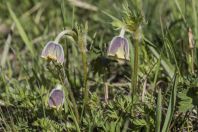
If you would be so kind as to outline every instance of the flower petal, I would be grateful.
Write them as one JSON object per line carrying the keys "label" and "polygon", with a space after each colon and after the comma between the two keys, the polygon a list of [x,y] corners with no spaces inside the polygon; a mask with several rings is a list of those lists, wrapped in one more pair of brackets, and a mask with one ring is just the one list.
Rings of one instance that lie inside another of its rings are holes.
{"label": "flower petal", "polygon": [[63,64],[64,60],[64,51],[62,45],[59,44],[52,41],[51,41],[47,43],[42,52],[41,57],[43,58],[57,61],[59,63]]}

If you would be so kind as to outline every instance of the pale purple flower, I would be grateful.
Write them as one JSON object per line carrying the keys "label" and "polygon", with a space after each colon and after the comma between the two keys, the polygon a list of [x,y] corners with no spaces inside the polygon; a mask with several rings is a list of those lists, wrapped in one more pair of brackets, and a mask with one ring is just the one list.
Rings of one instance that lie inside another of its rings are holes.
{"label": "pale purple flower", "polygon": [[42,58],[56,61],[61,64],[65,63],[64,62],[64,51],[62,45],[54,42],[52,41],[51,41],[47,43],[42,52],[41,56]]}
{"label": "pale purple flower", "polygon": [[64,101],[64,91],[62,89],[61,85],[57,85],[56,88],[52,89],[51,94],[50,92],[48,103],[49,107],[53,108],[57,108],[58,109],[63,105]]}
{"label": "pale purple flower", "polygon": [[112,57],[116,57],[118,59],[122,59],[129,60],[129,44],[127,39],[121,36],[117,36],[113,38],[108,48],[107,55]]}

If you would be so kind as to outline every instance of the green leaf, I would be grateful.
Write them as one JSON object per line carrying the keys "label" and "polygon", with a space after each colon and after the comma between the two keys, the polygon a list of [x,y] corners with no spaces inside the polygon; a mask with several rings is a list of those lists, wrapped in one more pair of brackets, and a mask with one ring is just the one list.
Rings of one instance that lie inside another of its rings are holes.
{"label": "green leaf", "polygon": [[124,24],[122,21],[108,13],[104,11],[103,12],[104,14],[110,17],[113,21],[111,22],[112,26],[116,27],[117,28],[121,28],[125,25]]}
{"label": "green leaf", "polygon": [[134,125],[139,126],[146,126],[147,124],[147,122],[143,119],[135,119],[132,121]]}
{"label": "green leaf", "polygon": [[186,112],[191,109],[195,106],[198,105],[198,100],[197,102],[198,98],[198,89],[195,87],[191,87],[187,89],[186,89],[179,93],[178,94],[178,100],[179,98],[178,105],[179,105],[178,108],[180,112]]}
{"label": "green leaf", "polygon": [[187,95],[189,98],[190,96],[192,100],[192,104],[196,106],[198,106],[198,88],[196,87],[192,87],[188,89],[190,90],[187,91]]}

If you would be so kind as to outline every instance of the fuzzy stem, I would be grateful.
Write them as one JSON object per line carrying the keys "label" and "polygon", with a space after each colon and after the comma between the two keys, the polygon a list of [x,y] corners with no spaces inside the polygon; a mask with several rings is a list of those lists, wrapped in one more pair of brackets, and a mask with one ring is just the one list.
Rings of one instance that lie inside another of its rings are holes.
{"label": "fuzzy stem", "polygon": [[132,96],[133,94],[132,98],[135,94],[137,86],[138,74],[138,56],[139,52],[138,54],[139,47],[138,40],[135,40],[134,49],[134,64],[133,68],[132,81]]}
{"label": "fuzzy stem", "polygon": [[77,122],[79,122],[80,121],[79,114],[77,107],[76,101],[75,100],[74,95],[71,89],[67,80],[67,77],[66,76],[64,67],[62,67],[63,71],[63,76],[64,80],[63,78],[64,81],[62,81],[65,87],[66,86],[67,86],[67,90],[69,94],[71,101],[73,105],[74,111],[76,118]]}
{"label": "fuzzy stem", "polygon": [[195,73],[194,68],[194,49],[191,49],[191,60],[192,58],[191,63],[191,71],[193,75]]}
{"label": "fuzzy stem", "polygon": [[66,100],[68,102],[68,106],[71,112],[71,114],[73,118],[74,122],[76,126],[76,130],[79,132],[80,132],[79,122],[74,113],[72,107],[72,105],[67,97],[68,97],[67,95]]}
{"label": "fuzzy stem", "polygon": [[105,83],[104,88],[105,99],[105,103],[108,104],[109,92],[107,83]]}
{"label": "fuzzy stem", "polygon": [[78,123],[80,120],[80,119],[77,107],[75,99],[72,91],[70,87],[68,87],[68,91],[73,105],[74,110],[76,117]]}
{"label": "fuzzy stem", "polygon": [[124,38],[125,31],[125,27],[122,27],[122,28],[119,35],[120,37]]}
{"label": "fuzzy stem", "polygon": [[[139,55],[139,42],[141,38],[140,33],[141,28],[138,28],[134,33],[134,42],[135,40],[134,45],[134,62],[131,79],[131,84],[132,88],[131,92],[132,104],[134,103],[134,96],[136,96],[137,88],[138,84],[137,86],[138,78],[138,71],[139,61],[138,63]],[[133,114],[133,104],[131,110],[132,112]]]}
{"label": "fuzzy stem", "polygon": [[[73,91],[72,91],[70,86],[69,85],[68,80],[67,82],[67,77],[66,76],[64,67],[62,67],[63,71],[63,77],[64,79],[63,84],[69,86],[67,88],[71,101],[73,105],[74,111],[76,118],[76,119],[79,123],[80,120],[78,110],[76,103],[76,101],[74,97]],[[71,30],[63,30],[63,31],[59,33],[55,39],[54,43],[55,41],[55,43],[59,43],[60,39],[65,35],[74,36],[75,34],[76,33]]]}
{"label": "fuzzy stem", "polygon": [[87,105],[88,98],[88,94],[89,90],[88,92],[87,81],[87,72],[88,74],[87,67],[87,63],[86,48],[86,34],[80,33],[78,42],[80,46],[82,61],[83,66],[83,70],[84,82],[83,81],[84,92],[83,107],[83,109],[81,115],[82,116],[86,105]]}
{"label": "fuzzy stem", "polygon": [[75,33],[71,30],[64,30],[58,34],[54,41],[55,43],[59,43],[60,39],[65,35],[69,35],[73,36]]}

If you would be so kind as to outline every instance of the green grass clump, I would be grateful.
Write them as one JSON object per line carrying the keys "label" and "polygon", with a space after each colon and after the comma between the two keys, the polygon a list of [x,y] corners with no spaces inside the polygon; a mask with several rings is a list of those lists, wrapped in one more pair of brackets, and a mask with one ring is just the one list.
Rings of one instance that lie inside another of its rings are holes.
{"label": "green grass clump", "polygon": [[[54,1],[38,0],[26,1],[2,0],[0,4],[0,120],[0,131],[108,131],[149,131],[163,132],[174,131],[198,131],[198,83],[197,38],[198,40],[197,13],[198,3],[196,0],[186,1],[172,0],[167,1],[163,0],[127,0],[123,1],[117,0],[88,0],[84,1],[74,0],[58,0]],[[121,30],[122,35],[128,42],[130,54],[130,60],[119,59],[118,55],[126,55],[126,51],[122,46],[118,46],[117,56],[108,56],[108,48],[111,41],[115,36],[119,36]],[[64,102],[57,108],[51,108],[48,103],[50,92],[57,84],[61,85],[64,92]],[[49,56],[41,57],[42,51],[49,40],[59,44],[59,48],[50,49]],[[64,62],[60,58],[60,54],[64,54]],[[64,52],[59,50],[63,47]]]}

